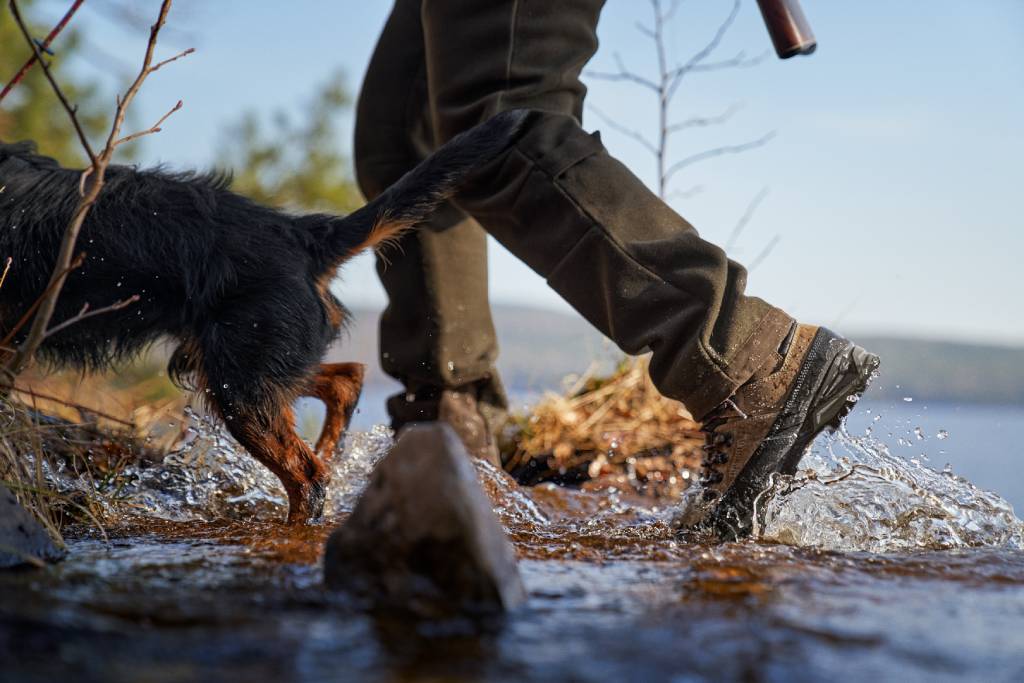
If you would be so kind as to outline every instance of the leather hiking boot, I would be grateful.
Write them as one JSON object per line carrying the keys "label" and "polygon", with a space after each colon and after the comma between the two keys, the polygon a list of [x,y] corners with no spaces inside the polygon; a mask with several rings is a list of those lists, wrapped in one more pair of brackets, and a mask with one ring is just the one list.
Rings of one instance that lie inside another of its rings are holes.
{"label": "leather hiking boot", "polygon": [[406,424],[417,422],[441,421],[448,423],[452,427],[470,455],[485,460],[500,469],[502,465],[492,425],[497,424],[503,415],[501,410],[478,400],[471,389],[434,389],[419,392],[411,401],[407,396],[399,395],[389,399],[388,407],[392,417],[392,427],[396,432]]}
{"label": "leather hiking boot", "polygon": [[684,527],[713,530],[724,540],[747,536],[751,532],[755,498],[767,487],[772,473],[793,474],[810,443],[824,428],[837,429],[877,371],[879,358],[825,328],[795,323],[778,352],[782,360],[757,373],[703,419],[702,427],[706,440],[700,478],[701,489],[689,503],[679,520]]}

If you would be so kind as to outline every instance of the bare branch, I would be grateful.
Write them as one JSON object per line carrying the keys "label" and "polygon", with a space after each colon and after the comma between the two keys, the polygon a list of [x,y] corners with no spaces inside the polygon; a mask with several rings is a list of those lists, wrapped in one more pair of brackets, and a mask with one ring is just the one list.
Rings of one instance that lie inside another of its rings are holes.
{"label": "bare branch", "polygon": [[673,96],[684,76],[705,60],[716,49],[736,18],[740,5],[740,0],[735,0],[729,15],[719,27],[711,40],[701,50],[696,53],[684,64],[669,73],[669,84],[667,92],[668,99]]}
{"label": "bare branch", "polygon": [[725,112],[716,116],[706,117],[694,117],[668,126],[666,130],[671,133],[693,127],[703,127],[721,124],[727,122],[742,106],[735,104],[729,107]]}
{"label": "bare branch", "polygon": [[194,53],[196,49],[192,48],[188,48],[179,53],[154,65],[149,68],[147,75],[152,74],[164,66],[179,59]]}
{"label": "bare branch", "polygon": [[727,253],[732,251],[736,243],[743,231],[749,223],[754,213],[760,204],[767,196],[769,192],[769,187],[764,187],[748,204],[743,214],[737,222],[725,244],[724,249]]}
{"label": "bare branch", "polygon": [[628,128],[617,122],[595,106],[591,105],[588,108],[595,113],[605,124],[614,130],[636,141],[653,154],[657,154],[658,151],[655,145],[651,142],[641,133],[637,130]]}
{"label": "bare branch", "polygon": [[[117,0],[93,0],[91,4],[92,10],[123,29],[132,33],[150,29],[150,18],[144,15],[136,3],[124,3]],[[175,44],[194,45],[199,42],[199,37],[194,31],[175,26],[162,29],[161,36],[162,40]]]}
{"label": "bare branch", "polygon": [[72,5],[43,41],[40,42],[32,41],[32,45],[39,49],[34,49],[32,55],[9,82],[0,91],[0,102],[18,84],[33,65],[40,57],[39,52],[48,50],[51,43],[64,28],[85,0],[75,0]]}
{"label": "bare branch", "polygon": [[652,81],[628,70],[622,60],[620,55],[616,53],[614,56],[619,71],[617,73],[589,71],[585,72],[590,77],[608,81],[627,81],[632,82],[659,93],[659,86]]}
{"label": "bare branch", "polygon": [[77,410],[81,413],[86,412],[126,426],[132,428],[137,427],[134,423],[99,410],[70,400],[49,394],[42,393],[32,389],[28,389],[14,386],[12,388],[15,392],[27,395],[34,399],[40,399],[48,401],[52,401]]}
{"label": "bare branch", "polygon": [[752,271],[760,265],[772,252],[781,240],[781,235],[775,235],[761,252],[747,266],[748,272]]}
{"label": "bare branch", "polygon": [[655,31],[638,21],[634,24],[638,31],[647,37],[653,39],[655,38]]}
{"label": "bare branch", "polygon": [[118,301],[113,304],[97,309],[90,309],[88,302],[84,304],[78,314],[48,329],[44,335],[45,339],[75,324],[91,317],[119,310],[124,308],[140,300],[140,295],[133,295],[126,299]]}
{"label": "bare branch", "polygon": [[142,67],[138,75],[122,96],[117,97],[117,105],[113,122],[103,155],[107,164],[112,158],[128,107],[138,92],[145,79],[152,73],[166,64],[192,53],[194,49],[190,48],[168,59],[153,65],[153,57],[159,32],[165,23],[171,4],[171,0],[163,0],[157,20],[150,28],[150,35]]}
{"label": "bare branch", "polygon": [[662,23],[666,23],[670,21],[673,17],[681,4],[681,0],[672,0],[669,9],[659,16],[661,16]]}
{"label": "bare branch", "polygon": [[[153,66],[153,57],[159,33],[165,22],[171,5],[171,0],[162,0],[157,20],[152,26],[142,67],[138,75],[122,96],[117,97],[117,107],[105,145],[99,155],[94,155],[78,123],[75,109],[70,106],[41,56],[38,47],[30,36],[17,8],[17,0],[10,0],[10,7],[26,40],[32,47],[54,91],[64,105],[90,157],[91,164],[82,174],[80,199],[64,232],[58,251],[54,268],[46,288],[36,304],[32,323],[24,341],[4,364],[2,371],[7,387],[0,390],[3,394],[9,391],[13,380],[30,361],[47,336],[64,327],[64,323],[50,329],[50,321],[55,310],[58,298],[69,273],[73,269],[72,256],[79,233],[90,210],[98,199],[104,184],[106,172],[119,142],[120,132],[127,110],[147,76],[166,64],[192,52],[188,50]],[[81,319],[94,315],[84,308],[76,318]],[[126,300],[113,305],[121,308],[133,300]],[[157,123],[156,129],[172,112],[177,110],[177,106]],[[98,312],[106,312],[112,308],[108,307]]]}
{"label": "bare branch", "polygon": [[734,57],[730,59],[716,62],[701,64],[695,64],[690,70],[693,72],[707,72],[727,69],[732,68],[749,68],[757,65],[761,63],[768,57],[770,53],[766,51],[755,57],[747,59],[743,50]]}
{"label": "bare branch", "polygon": [[[47,287],[44,291],[23,314],[14,327],[10,329],[4,338],[0,342],[0,346],[7,346],[21,329],[28,322],[45,299],[51,294],[58,284],[55,278],[52,277]],[[85,253],[80,253],[67,267],[62,273],[65,276],[74,270],[80,267],[84,261]]]}
{"label": "bare branch", "polygon": [[[16,0],[11,0],[9,4],[12,15],[22,34],[33,53],[35,60],[38,61],[46,77],[59,100],[71,119],[80,141],[91,163],[96,164],[96,157],[84,132],[77,117],[77,106],[72,106],[68,101],[54,79],[48,65],[42,56],[39,43],[32,38],[21,16]],[[70,19],[70,14],[61,20],[66,23],[66,19]]]}
{"label": "bare branch", "polygon": [[116,145],[124,144],[145,136],[160,132],[162,124],[173,114],[183,107],[183,103],[180,99],[173,107],[156,122],[151,128],[123,137],[116,141]]}
{"label": "bare branch", "polygon": [[706,150],[700,153],[692,155],[681,160],[670,166],[666,172],[666,180],[680,170],[695,163],[715,157],[730,154],[746,151],[763,145],[775,137],[776,132],[772,131],[759,139],[736,145],[728,145]]}
{"label": "bare branch", "polygon": [[5,281],[13,260],[13,258],[9,256],[6,260],[2,275],[0,275],[0,287],[1,289]]}
{"label": "bare branch", "polygon": [[676,190],[670,193],[666,197],[666,199],[686,199],[691,198],[703,192],[704,188],[702,185],[696,185],[684,190]]}

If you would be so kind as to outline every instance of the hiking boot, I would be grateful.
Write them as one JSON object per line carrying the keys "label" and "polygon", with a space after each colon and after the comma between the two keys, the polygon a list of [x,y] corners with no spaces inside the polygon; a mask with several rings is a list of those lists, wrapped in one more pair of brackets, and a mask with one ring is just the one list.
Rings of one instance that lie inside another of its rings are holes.
{"label": "hiking boot", "polygon": [[502,465],[492,425],[497,424],[503,414],[501,410],[477,399],[472,388],[462,389],[421,390],[411,401],[407,396],[399,395],[389,399],[388,407],[392,417],[392,428],[397,432],[403,425],[415,422],[442,421],[448,423],[452,427],[470,455],[485,460],[500,469]]}
{"label": "hiking boot", "polygon": [[704,417],[702,427],[706,440],[700,480],[701,488],[679,520],[684,527],[714,530],[721,538],[732,539],[748,535],[751,531],[755,498],[767,488],[772,473],[793,474],[810,443],[825,428],[836,429],[866,388],[879,366],[879,358],[825,328],[795,323],[778,351],[781,360],[758,372],[708,415]]}

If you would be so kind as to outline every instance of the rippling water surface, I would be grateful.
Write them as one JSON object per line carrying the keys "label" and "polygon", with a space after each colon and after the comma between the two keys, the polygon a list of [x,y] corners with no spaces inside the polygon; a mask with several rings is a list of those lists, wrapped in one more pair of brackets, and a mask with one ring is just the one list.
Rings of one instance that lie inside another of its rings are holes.
{"label": "rippling water surface", "polygon": [[[325,536],[351,509],[374,464],[390,445],[390,432],[382,427],[350,435],[338,460],[325,525],[294,530],[281,524],[286,500],[275,479],[237,449],[221,431],[196,419],[189,443],[158,465],[135,469],[110,511],[109,541],[83,529],[72,533],[70,560],[42,572],[0,575],[0,673],[17,679],[136,680],[401,680],[433,676],[472,680],[691,680],[744,678],[774,680],[861,680],[868,676],[914,680],[1022,680],[1024,671],[1024,527],[1007,502],[953,474],[891,453],[874,436],[842,434],[820,439],[796,476],[779,478],[757,503],[760,517],[755,540],[720,545],[681,536],[673,526],[676,504],[655,506],[621,492],[583,493],[549,486],[521,489],[495,468],[478,465],[481,480],[517,549],[530,599],[526,607],[494,623],[416,622],[401,616],[369,615],[322,588],[318,563]],[[86,485],[60,472],[53,474],[65,488]]]}

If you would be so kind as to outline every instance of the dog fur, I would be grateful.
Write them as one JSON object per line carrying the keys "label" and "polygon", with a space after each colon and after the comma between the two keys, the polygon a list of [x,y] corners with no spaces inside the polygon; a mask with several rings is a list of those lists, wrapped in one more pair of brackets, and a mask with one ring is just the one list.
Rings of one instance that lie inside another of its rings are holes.
{"label": "dog fur", "polygon": [[[507,149],[521,124],[523,112],[505,112],[448,142],[373,201],[346,217],[319,214],[298,216],[262,206],[229,191],[226,177],[111,166],[101,195],[82,228],[77,250],[86,254],[84,264],[69,275],[52,320],[55,325],[76,315],[87,301],[94,309],[137,294],[137,304],[81,321],[47,338],[39,353],[51,365],[100,370],[129,359],[160,338],[170,338],[179,343],[168,364],[171,378],[199,393],[242,446],[280,478],[289,497],[289,522],[305,521],[320,516],[330,472],[329,461],[353,411],[362,386],[363,368],[358,363],[321,364],[324,353],[344,327],[348,312],[327,288],[340,265],[363,249],[377,247],[422,220],[454,193],[470,171]],[[51,159],[36,154],[32,143],[0,144],[0,258],[12,257],[12,266],[0,293],[0,325],[5,336],[40,297],[52,272],[61,238],[77,202],[80,171],[64,169]],[[324,400],[327,419],[314,452],[296,435],[291,405],[302,394]],[[11,341],[21,343],[27,325]]]}

